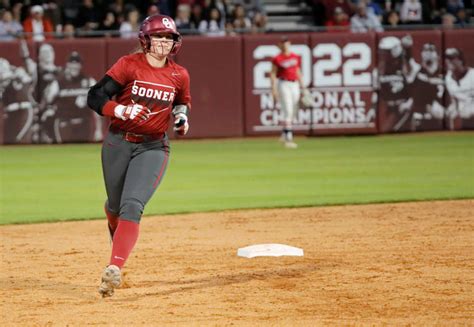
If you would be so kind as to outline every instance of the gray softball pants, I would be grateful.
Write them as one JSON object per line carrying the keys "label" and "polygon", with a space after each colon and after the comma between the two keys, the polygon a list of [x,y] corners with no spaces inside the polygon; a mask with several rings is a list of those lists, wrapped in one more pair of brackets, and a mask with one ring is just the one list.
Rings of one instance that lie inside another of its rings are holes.
{"label": "gray softball pants", "polygon": [[106,205],[110,213],[117,215],[122,219],[139,223],[145,206],[159,185],[165,173],[167,167],[170,149],[167,135],[162,139],[140,143],[132,143],[125,140],[122,135],[114,133],[110,131],[104,141],[102,147],[102,166],[104,179],[108,199]]}

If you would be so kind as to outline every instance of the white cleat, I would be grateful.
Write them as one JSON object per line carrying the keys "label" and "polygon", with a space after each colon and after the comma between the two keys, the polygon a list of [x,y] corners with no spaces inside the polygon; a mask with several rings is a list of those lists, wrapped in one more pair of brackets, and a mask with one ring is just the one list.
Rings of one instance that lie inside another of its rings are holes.
{"label": "white cleat", "polygon": [[295,143],[290,141],[286,142],[285,143],[285,147],[291,149],[295,149],[299,146]]}
{"label": "white cleat", "polygon": [[107,297],[111,297],[114,293],[114,289],[120,285],[121,281],[121,272],[119,267],[114,265],[109,265],[104,271],[102,275],[101,283],[99,287],[99,292],[103,298]]}

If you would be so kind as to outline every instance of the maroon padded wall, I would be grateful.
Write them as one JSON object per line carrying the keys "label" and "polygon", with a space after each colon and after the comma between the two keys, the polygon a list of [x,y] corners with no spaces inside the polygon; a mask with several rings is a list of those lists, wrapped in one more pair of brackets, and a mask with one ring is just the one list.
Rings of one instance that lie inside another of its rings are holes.
{"label": "maroon padded wall", "polygon": [[[377,133],[474,128],[474,106],[472,102],[474,66],[474,30],[449,30],[445,31],[404,31],[373,34],[329,33],[288,33],[294,51],[302,56],[302,71],[306,87],[310,90],[315,103],[313,108],[300,108],[295,125],[296,133],[328,134]],[[18,41],[0,43],[0,114],[0,144],[86,142],[100,141],[109,123],[91,111],[85,104],[88,89],[96,81],[122,56],[140,50],[137,40],[102,38],[68,40],[51,40],[44,43],[27,43],[23,49]],[[282,34],[266,34],[229,37],[213,37],[191,36],[184,37],[183,47],[175,60],[189,70],[191,80],[192,110],[190,116],[190,131],[187,138],[225,137],[274,134],[280,133],[279,110],[274,105],[270,89],[271,58],[279,52],[276,45]],[[464,64],[460,61],[462,74],[454,82],[444,62],[445,48],[455,48],[464,56]],[[70,77],[75,68],[81,70],[79,76]]]}
{"label": "maroon padded wall", "polygon": [[124,55],[132,53],[140,49],[138,41],[133,39],[108,38],[106,44],[106,65],[107,69],[111,67],[118,59]]}
{"label": "maroon padded wall", "polygon": [[189,137],[232,137],[243,136],[243,76],[241,62],[242,42],[240,37],[186,37],[183,42],[183,46],[176,59],[177,63],[184,66],[189,71],[191,82],[192,109],[190,116],[190,126]]}

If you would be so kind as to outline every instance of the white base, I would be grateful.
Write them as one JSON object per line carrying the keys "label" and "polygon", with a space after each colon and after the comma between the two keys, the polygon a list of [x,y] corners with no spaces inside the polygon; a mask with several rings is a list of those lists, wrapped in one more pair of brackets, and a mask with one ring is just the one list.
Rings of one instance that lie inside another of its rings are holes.
{"label": "white base", "polygon": [[253,245],[238,249],[237,255],[243,257],[250,258],[262,256],[270,256],[274,257],[283,256],[303,256],[303,250],[299,248],[294,247],[282,244],[256,244],[258,245]]}

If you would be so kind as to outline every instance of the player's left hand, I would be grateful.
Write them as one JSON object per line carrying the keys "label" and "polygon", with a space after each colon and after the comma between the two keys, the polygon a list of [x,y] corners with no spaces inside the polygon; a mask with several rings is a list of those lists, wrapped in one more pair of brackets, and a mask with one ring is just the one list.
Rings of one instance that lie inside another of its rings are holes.
{"label": "player's left hand", "polygon": [[183,113],[179,113],[175,116],[174,127],[173,129],[175,133],[181,136],[186,135],[189,129],[188,116]]}

